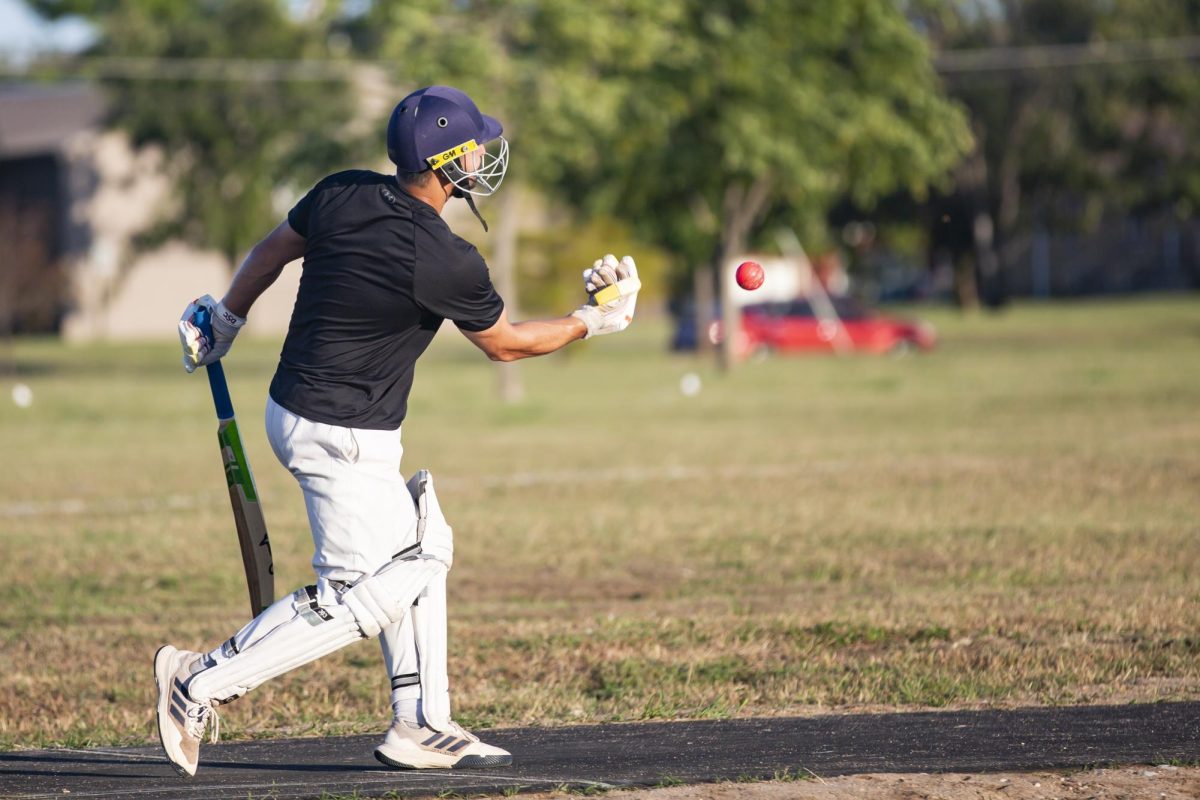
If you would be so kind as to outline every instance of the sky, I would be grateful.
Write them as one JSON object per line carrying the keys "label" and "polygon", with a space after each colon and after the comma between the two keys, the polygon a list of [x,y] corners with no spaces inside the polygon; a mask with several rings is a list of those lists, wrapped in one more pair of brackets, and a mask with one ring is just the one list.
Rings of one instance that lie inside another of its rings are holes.
{"label": "sky", "polygon": [[[53,51],[75,52],[85,47],[94,39],[94,32],[91,26],[80,18],[67,18],[52,22],[46,21],[33,12],[23,0],[0,0],[0,60],[23,61],[40,52]],[[302,15],[308,12],[314,0],[286,0],[294,15]],[[369,4],[367,0],[355,0],[346,4],[346,14],[362,13]]]}
{"label": "sky", "polygon": [[49,51],[75,51],[84,47],[91,41],[93,34],[89,24],[79,19],[65,19],[50,23],[34,14],[22,0],[0,0],[0,58],[19,60],[29,57],[38,52]]}

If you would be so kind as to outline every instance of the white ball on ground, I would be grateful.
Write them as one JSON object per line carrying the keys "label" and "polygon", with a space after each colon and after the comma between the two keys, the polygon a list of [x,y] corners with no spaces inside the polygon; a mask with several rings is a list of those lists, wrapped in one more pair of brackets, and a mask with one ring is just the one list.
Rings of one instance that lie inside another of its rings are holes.
{"label": "white ball on ground", "polygon": [[687,397],[691,397],[695,396],[701,391],[702,385],[699,375],[690,372],[683,375],[680,381],[680,390],[683,395]]}
{"label": "white ball on ground", "polygon": [[13,386],[11,394],[13,402],[20,408],[27,408],[31,406],[33,402],[33,390],[26,384],[22,383],[18,383]]}

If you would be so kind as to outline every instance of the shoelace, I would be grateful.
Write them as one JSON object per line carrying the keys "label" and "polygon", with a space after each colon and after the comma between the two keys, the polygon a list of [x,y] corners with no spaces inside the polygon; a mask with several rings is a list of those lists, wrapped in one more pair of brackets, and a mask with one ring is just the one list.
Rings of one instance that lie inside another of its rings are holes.
{"label": "shoelace", "polygon": [[461,727],[458,723],[451,721],[449,726],[452,730],[452,732],[463,738],[473,742],[480,742],[479,738]]}
{"label": "shoelace", "polygon": [[219,715],[211,705],[197,704],[187,711],[187,732],[198,740],[202,739],[207,728],[211,728],[210,743],[217,743],[219,736]]}

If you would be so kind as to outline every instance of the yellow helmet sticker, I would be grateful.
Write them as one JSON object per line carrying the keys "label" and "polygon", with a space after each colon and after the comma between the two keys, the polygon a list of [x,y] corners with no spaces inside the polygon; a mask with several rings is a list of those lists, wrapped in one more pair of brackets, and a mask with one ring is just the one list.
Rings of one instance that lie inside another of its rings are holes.
{"label": "yellow helmet sticker", "polygon": [[475,140],[471,139],[464,143],[433,156],[430,156],[427,160],[431,168],[435,169],[469,152],[476,150],[479,146]]}

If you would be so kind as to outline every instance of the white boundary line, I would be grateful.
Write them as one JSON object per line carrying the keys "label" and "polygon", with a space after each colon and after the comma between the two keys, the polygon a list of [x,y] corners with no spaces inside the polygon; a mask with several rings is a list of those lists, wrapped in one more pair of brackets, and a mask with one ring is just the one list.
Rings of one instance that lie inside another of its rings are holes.
{"label": "white boundary line", "polygon": [[[439,480],[439,484],[459,490],[473,487],[496,488],[521,488],[602,482],[609,483],[642,483],[650,481],[671,481],[751,478],[773,478],[853,471],[871,463],[873,459],[808,460],[798,457],[794,462],[783,464],[761,464],[712,468],[672,465],[563,470],[551,472],[514,472],[501,475],[472,479],[448,476]],[[188,495],[177,494],[158,497],[97,499],[67,498],[58,500],[0,503],[0,519],[57,516],[151,513],[167,510],[186,510],[218,502],[218,494],[213,491]],[[935,458],[934,466],[946,469],[979,471],[999,465],[999,460],[965,457]],[[904,458],[890,459],[889,464],[898,469],[907,466]]]}
{"label": "white boundary line", "polygon": [[124,758],[141,761],[160,761],[166,764],[168,763],[163,755],[154,755],[126,752],[102,748],[90,749],[78,748],[59,747],[55,748],[51,748],[49,752],[60,752],[73,753],[87,755],[100,755]]}
{"label": "white boundary line", "polygon": [[[472,480],[450,477],[439,480],[439,484],[459,489],[480,486],[488,488],[506,487],[521,488],[591,482],[642,482],[654,480],[673,481],[707,478],[746,476],[751,477],[772,477],[812,470],[812,464],[763,465],[717,469],[707,469],[679,466],[667,466],[647,468],[615,468],[588,470],[568,470],[552,472],[518,472],[505,475]],[[216,493],[199,493],[194,495],[169,495],[165,497],[115,498],[91,501],[81,498],[67,498],[59,500],[0,503],[0,518],[19,518],[105,514],[151,513],[166,510],[183,510],[218,501]]]}

